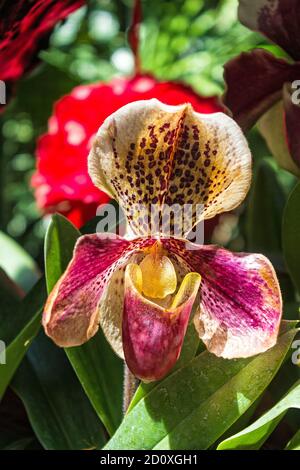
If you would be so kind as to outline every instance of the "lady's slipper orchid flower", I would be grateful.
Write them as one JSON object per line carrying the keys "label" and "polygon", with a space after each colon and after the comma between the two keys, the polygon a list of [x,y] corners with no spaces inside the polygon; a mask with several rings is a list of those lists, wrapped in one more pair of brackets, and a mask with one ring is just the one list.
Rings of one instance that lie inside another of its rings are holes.
{"label": "lady's slipper orchid flower", "polygon": [[94,186],[88,174],[86,157],[99,126],[109,115],[130,102],[144,99],[157,98],[168,104],[177,105],[186,102],[190,102],[196,111],[203,113],[214,113],[222,109],[215,97],[206,98],[199,95],[189,87],[181,83],[173,82],[159,82],[149,75],[137,75],[133,78],[116,78],[108,83],[100,83],[75,87],[70,94],[63,97],[56,103],[53,114],[49,120],[48,132],[39,138],[37,149],[37,170],[33,177],[32,181],[38,206],[45,212],[60,212],[69,218],[78,228],[95,216],[98,205],[105,203],[109,200],[107,195]]}
{"label": "lady's slipper orchid flower", "polygon": [[294,0],[239,0],[239,19],[244,25],[253,30],[260,32],[283,49],[292,58],[292,62],[278,57],[263,49],[256,49],[250,52],[243,53],[230,61],[225,66],[225,80],[227,84],[227,91],[224,98],[224,103],[232,112],[234,118],[244,130],[250,128],[260,117],[259,128],[275,158],[281,166],[299,176],[300,172],[300,147],[299,143],[300,123],[300,102],[299,98],[300,62],[300,36],[299,32],[300,14],[300,1]]}
{"label": "lady's slipper orchid flower", "polygon": [[[52,291],[45,307],[43,323],[46,332],[58,345],[68,347],[82,344],[95,334],[100,324],[113,349],[125,360],[132,373],[144,381],[159,380],[168,373],[179,356],[193,305],[196,309],[194,324],[200,337],[212,353],[227,358],[247,357],[265,351],[276,343],[282,307],[280,288],[273,267],[264,256],[256,254],[232,253],[220,247],[191,244],[184,237],[174,238],[178,218],[171,218],[170,233],[166,234],[162,228],[153,236],[149,231],[149,214],[154,205],[158,211],[158,220],[162,221],[166,207],[192,205],[190,225],[198,224],[199,218],[208,219],[222,212],[231,210],[242,202],[248,190],[251,178],[251,156],[246,140],[237,124],[222,112],[208,115],[196,113],[189,104],[169,106],[153,99],[128,104],[107,118],[99,130],[89,156],[89,172],[95,185],[117,200],[127,216],[133,238],[102,234],[85,235],[78,240],[69,266]],[[198,203],[204,208],[201,214],[193,209]]]}

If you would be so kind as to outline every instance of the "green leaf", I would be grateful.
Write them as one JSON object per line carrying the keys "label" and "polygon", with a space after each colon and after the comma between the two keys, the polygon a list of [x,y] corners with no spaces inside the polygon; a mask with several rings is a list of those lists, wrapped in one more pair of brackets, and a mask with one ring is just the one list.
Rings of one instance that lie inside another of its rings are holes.
{"label": "green leaf", "polygon": [[2,232],[0,232],[0,243],[1,247],[0,256],[0,266],[12,280],[22,288],[26,292],[31,288],[32,288],[39,278],[40,274],[37,266],[33,259],[29,256],[21,246],[8,236]]}
{"label": "green leaf", "polygon": [[293,408],[300,408],[300,381],[298,381],[278,403],[256,421],[240,432],[220,443],[217,450],[256,450],[260,448],[282,419],[288,409]]}
{"label": "green leaf", "polygon": [[34,446],[37,448],[41,447],[34,434],[29,422],[28,422],[25,410],[23,404],[12,390],[8,389],[0,404],[0,450],[7,450],[15,448],[26,448]]}
{"label": "green leaf", "polygon": [[[122,415],[123,364],[121,360],[116,356],[107,343],[101,330],[89,342],[79,347],[67,348],[65,351],[85,391],[107,430],[111,435],[115,430],[121,421]],[[50,292],[53,287],[66,268],[72,256],[74,246],[80,233],[67,219],[59,215],[55,215],[52,219],[46,235],[45,250],[45,261],[48,292]]]}
{"label": "green leaf", "polygon": [[300,428],[297,432],[286,446],[286,450],[300,450]]}
{"label": "green leaf", "polygon": [[106,450],[129,449],[205,449],[211,446],[255,401],[265,389],[273,378],[281,364],[288,350],[297,330],[293,329],[284,333],[273,348],[263,354],[251,358],[228,361],[215,356],[205,351],[193,359],[184,367],[178,370],[163,381],[135,406],[130,413],[126,415],[120,427],[105,448]]}
{"label": "green leaf", "polygon": [[248,247],[249,251],[262,252],[271,255],[281,251],[281,220],[286,198],[285,193],[279,178],[279,171],[274,159],[268,158],[264,158],[259,162],[254,179],[254,183],[251,189],[248,205],[247,224],[247,229]]}
{"label": "green leaf", "polygon": [[23,402],[33,429],[37,437],[44,448],[61,450],[90,449],[101,448],[105,441],[104,430],[100,421],[84,392],[63,351],[54,345],[41,331],[33,343],[17,372],[12,383],[13,388]]}
{"label": "green leaf", "polygon": [[299,182],[292,192],[288,200],[284,213],[282,227],[283,253],[291,276],[299,292],[300,292],[300,251],[299,247],[300,233],[300,184]]}
{"label": "green leaf", "polygon": [[59,214],[54,214],[52,218],[45,236],[45,261],[46,271],[45,269],[47,288],[48,292],[50,293],[55,284],[66,268],[72,256],[75,243],[78,238],[81,234],[77,228],[63,216]]}
{"label": "green leaf", "polygon": [[83,345],[79,347],[66,349],[67,355],[85,391],[96,411],[111,436],[114,433],[122,419],[122,402],[123,380],[123,362],[114,353],[107,342],[101,330],[93,337],[93,338]]}
{"label": "green leaf", "polygon": [[12,295],[8,296],[8,292],[3,287],[0,287],[0,294],[2,307],[0,311],[0,337],[6,346],[6,364],[0,364],[1,375],[0,373],[0,399],[4,392],[32,341],[38,332],[41,320],[41,314],[46,296],[45,287],[43,281],[39,281],[22,301]]}

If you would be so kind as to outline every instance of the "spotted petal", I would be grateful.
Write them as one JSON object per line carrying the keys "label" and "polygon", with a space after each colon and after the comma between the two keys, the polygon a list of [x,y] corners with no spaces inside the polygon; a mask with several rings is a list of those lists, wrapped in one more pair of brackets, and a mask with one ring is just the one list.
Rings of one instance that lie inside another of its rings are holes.
{"label": "spotted petal", "polygon": [[194,319],[195,325],[200,337],[206,345],[208,350],[219,356],[226,358],[248,357],[262,352],[270,348],[276,343],[282,311],[282,304],[280,288],[272,265],[264,256],[257,254],[232,253],[225,249],[214,246],[204,246],[200,248],[194,245],[185,245],[183,241],[165,240],[164,244],[166,248],[180,256],[190,265],[191,270],[199,272],[202,277],[199,309]]}
{"label": "spotted petal", "polygon": [[67,347],[81,345],[89,339],[97,332],[100,322],[107,339],[118,354],[122,357],[121,328],[121,323],[123,304],[123,267],[144,247],[152,243],[152,240],[137,240],[130,242],[114,236],[94,234],[81,237],[75,247],[73,257],[66,271],[54,288],[47,301],[43,317],[43,325],[47,334],[60,346]]}
{"label": "spotted petal", "polygon": [[296,60],[300,60],[300,36],[299,32],[300,12],[300,5],[299,0],[239,0],[239,20],[246,26],[251,29],[262,33],[271,40],[282,48]]}
{"label": "spotted petal", "polygon": [[[126,105],[110,116],[100,128],[89,157],[89,172],[95,185],[102,189],[120,202],[126,214],[133,232],[137,235],[149,235],[149,227],[153,231],[149,218],[150,210],[154,205],[157,209],[158,232],[166,233],[162,220],[167,206],[177,205],[181,209],[185,203],[193,206],[190,225],[186,231],[182,230],[181,236],[191,229],[199,220],[213,218],[216,214],[232,209],[241,203],[248,191],[251,175],[251,155],[246,141],[240,129],[232,119],[221,113],[207,115],[194,112],[190,105],[172,106],[165,105],[155,99],[145,101],[139,101]],[[171,224],[168,234],[179,233],[174,221],[178,224],[178,215]],[[196,205],[203,205],[203,212],[197,214]]]}
{"label": "spotted petal", "polygon": [[142,275],[139,266],[134,264],[129,264],[126,269],[125,280],[125,294],[122,330],[123,330],[123,344],[126,363],[134,375],[147,382],[160,379],[165,376],[175,363],[180,353],[189,318],[199,288],[201,277],[196,273],[189,273],[185,278],[174,300],[170,306],[164,308],[141,295]]}

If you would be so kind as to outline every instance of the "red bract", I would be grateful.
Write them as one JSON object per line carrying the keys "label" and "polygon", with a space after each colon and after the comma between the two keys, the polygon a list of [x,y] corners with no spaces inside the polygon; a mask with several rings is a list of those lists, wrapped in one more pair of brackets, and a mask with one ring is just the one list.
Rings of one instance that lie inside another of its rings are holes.
{"label": "red bract", "polygon": [[1,22],[0,27],[0,79],[4,81],[9,95],[15,82],[37,62],[37,54],[42,48],[46,46],[49,35],[56,23],[68,16],[69,14],[80,7],[85,3],[84,0],[37,0],[33,2],[32,0],[5,0],[1,2],[0,9]]}
{"label": "red bract", "polygon": [[108,116],[124,105],[133,101],[157,98],[166,103],[174,105],[189,102],[197,112],[210,113],[222,110],[216,98],[204,98],[198,95],[189,87],[182,84],[171,82],[158,82],[149,75],[139,75],[131,79],[121,78],[115,79],[106,85],[102,83],[77,87],[68,95],[59,100],[54,107],[54,113],[49,121],[48,133],[44,135],[39,139],[37,147],[37,170],[32,180],[38,205],[43,210],[47,212],[57,211],[63,213],[79,227],[95,215],[96,208],[100,203],[108,202],[108,197],[93,185],[87,171],[87,157],[97,131],[99,127]]}

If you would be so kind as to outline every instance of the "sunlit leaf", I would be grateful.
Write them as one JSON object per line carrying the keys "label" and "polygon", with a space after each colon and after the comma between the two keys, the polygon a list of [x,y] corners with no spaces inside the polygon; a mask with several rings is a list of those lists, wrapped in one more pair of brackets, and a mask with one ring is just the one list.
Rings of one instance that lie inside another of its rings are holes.
{"label": "sunlit leaf", "polygon": [[286,450],[300,450],[300,428],[297,432],[286,446]]}
{"label": "sunlit leaf", "polygon": [[138,402],[131,412],[127,414],[119,428],[106,447],[107,450],[128,449],[205,449],[211,446],[257,399],[265,389],[273,378],[281,364],[288,350],[297,330],[293,329],[282,334],[277,343],[273,348],[263,354],[250,358],[230,361],[219,358],[205,351],[190,361],[187,365],[165,379],[146,396]]}
{"label": "sunlit leaf", "polygon": [[272,408],[255,422],[237,434],[225,440],[218,445],[218,450],[229,450],[227,449],[236,450],[255,450],[260,448],[279,423],[289,408],[300,408],[300,381],[298,381],[280,401]]}

